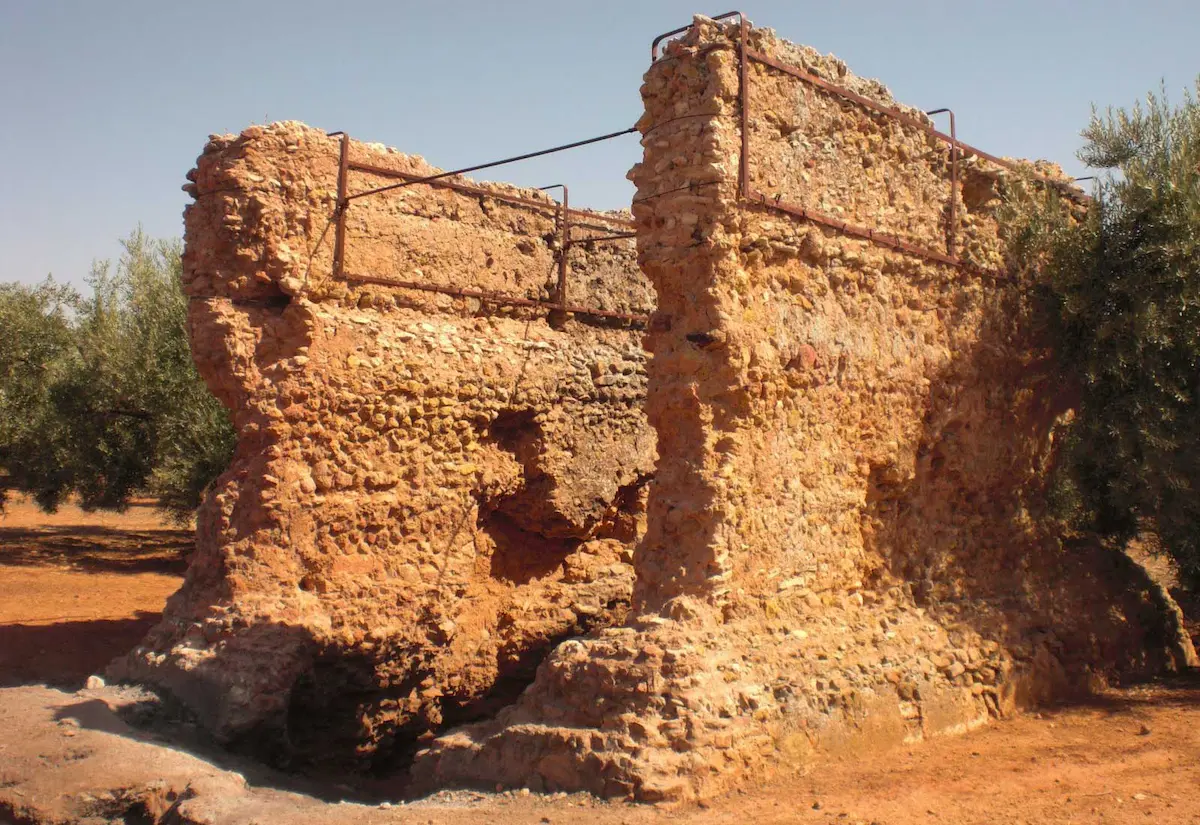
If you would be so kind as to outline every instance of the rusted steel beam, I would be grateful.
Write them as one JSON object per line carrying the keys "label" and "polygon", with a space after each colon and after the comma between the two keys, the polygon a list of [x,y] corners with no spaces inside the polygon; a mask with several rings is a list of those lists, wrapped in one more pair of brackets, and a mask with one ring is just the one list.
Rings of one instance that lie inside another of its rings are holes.
{"label": "rusted steel beam", "polygon": [[739,184],[741,196],[746,199],[751,188],[749,165],[749,117],[750,97],[749,90],[748,37],[749,27],[746,18],[741,15],[739,23],[739,76],[740,118],[740,135],[741,145],[739,163]]}
{"label": "rusted steel beam", "polygon": [[344,259],[346,236],[346,216],[349,206],[349,201],[347,196],[349,152],[349,135],[341,133],[339,160],[339,169],[337,187],[337,201],[335,209],[335,218],[336,222],[332,270],[335,277],[340,277],[344,269]]}
{"label": "rusted steel beam", "polygon": [[570,225],[569,193],[567,187],[563,184],[562,213],[560,221],[561,237],[560,243],[561,247],[559,261],[558,291],[557,298],[563,310],[566,311],[568,298],[568,284],[570,241]]}
{"label": "rusted steel beam", "polygon": [[974,155],[1014,172],[1037,180],[1061,191],[1074,199],[1087,200],[1087,196],[1069,183],[1048,177],[991,154],[958,140],[953,136],[946,134],[894,107],[885,105],[795,67],[782,63],[759,51],[748,49],[747,54],[750,59],[858,104],[863,107],[894,119],[956,147],[967,156]]}
{"label": "rusted steel beam", "polygon": [[[349,169],[384,177],[401,179],[414,183],[423,182],[432,187],[444,188],[472,195],[486,197],[505,202],[548,211],[558,211],[559,207],[554,201],[540,201],[476,186],[445,180],[429,180],[421,176],[369,164],[351,161],[349,165]],[[582,210],[572,210],[570,214],[588,221],[604,222],[622,226],[634,226],[633,220],[602,215]],[[575,225],[585,225],[579,222]]]}
{"label": "rusted steel beam", "polygon": [[956,122],[954,112],[948,108],[939,108],[925,112],[931,116],[943,113],[949,114],[950,133],[952,140],[950,147],[950,185],[949,224],[947,236],[947,252],[952,257],[956,256],[957,206],[958,174],[958,151],[956,135]]}
{"label": "rusted steel beam", "polygon": [[[617,233],[606,235],[578,237],[570,239],[571,244],[578,244],[596,242],[601,242],[625,239],[630,239],[638,237],[636,232],[625,232],[623,233]],[[579,226],[578,224],[573,226]]]}
{"label": "rusted steel beam", "polygon": [[435,180],[508,164],[563,151],[611,139],[636,132],[637,127],[631,127],[626,129],[553,147],[495,161],[443,172],[433,175],[364,191],[348,196],[352,200],[420,183],[427,183]]}
{"label": "rusted steel beam", "polygon": [[569,207],[569,190],[566,184],[556,184],[538,188],[543,191],[557,188],[562,190],[562,198],[558,218],[558,226],[560,241],[558,260],[558,278],[556,299],[563,311],[566,311],[567,299],[567,284],[569,268],[570,232]]}
{"label": "rusted steel beam", "polygon": [[625,313],[573,305],[564,305],[557,301],[544,301],[513,296],[492,292],[385,278],[375,276],[345,273],[341,276],[343,280],[450,295],[456,297],[473,298],[490,303],[564,311],[580,315],[642,323],[649,322],[650,314]]}
{"label": "rusted steel beam", "polygon": [[842,233],[862,238],[876,244],[931,261],[956,267],[967,271],[1000,279],[1007,277],[1003,272],[983,269],[961,259],[914,244],[889,233],[873,230],[845,222],[820,212],[769,197],[764,193],[752,190],[748,199],[753,204],[794,216],[807,221],[832,228]]}

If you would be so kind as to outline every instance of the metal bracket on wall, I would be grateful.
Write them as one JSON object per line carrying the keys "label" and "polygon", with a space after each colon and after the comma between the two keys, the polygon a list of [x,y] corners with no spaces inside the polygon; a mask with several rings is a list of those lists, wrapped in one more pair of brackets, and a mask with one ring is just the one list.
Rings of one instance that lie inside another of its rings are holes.
{"label": "metal bracket on wall", "polygon": [[[342,131],[327,134],[340,137],[334,248],[332,272],[335,278],[398,288],[432,292],[505,305],[545,308],[562,313],[642,324],[649,320],[650,312],[620,312],[592,307],[571,305],[568,300],[569,250],[576,241],[587,244],[635,238],[636,232],[613,232],[614,227],[633,227],[633,220],[570,209],[567,185],[555,184],[540,189],[562,188],[562,200],[557,204],[454,181],[448,179],[468,172],[489,168],[599,142],[635,132],[635,127],[604,135],[500,160],[425,176],[421,176],[350,160],[350,137]],[[424,185],[492,199],[516,206],[542,211],[554,211],[559,236],[558,269],[556,294],[552,302],[492,292],[345,272],[346,234],[346,217],[350,204],[356,199],[383,194],[414,185]],[[349,192],[349,175],[353,170],[379,177],[399,179],[397,183],[380,186],[354,193]],[[608,233],[573,239],[570,231],[575,227]]]}
{"label": "metal bracket on wall", "polygon": [[[951,134],[946,134],[895,107],[883,104],[798,68],[780,62],[749,46],[750,25],[743,13],[734,10],[710,19],[717,21],[737,17],[738,37],[739,106],[740,146],[738,193],[741,199],[755,205],[787,214],[912,255],[936,262],[951,265],[975,274],[999,278],[1006,277],[1005,273],[979,267],[958,257],[957,244],[959,169],[961,159],[974,155],[1017,174],[1054,188],[1073,200],[1085,202],[1091,199],[1070,183],[1045,176],[958,140],[954,113],[948,108],[935,109],[925,114],[949,113]],[[795,78],[823,91],[840,97],[878,114],[891,118],[946,143],[950,149],[950,198],[946,254],[889,233],[857,226],[803,206],[783,201],[781,195],[769,196],[754,189],[751,182],[751,158],[749,129],[751,96],[749,66],[752,61]],[[651,64],[663,59],[659,46],[663,41],[690,30],[695,23],[658,35],[651,43]]]}

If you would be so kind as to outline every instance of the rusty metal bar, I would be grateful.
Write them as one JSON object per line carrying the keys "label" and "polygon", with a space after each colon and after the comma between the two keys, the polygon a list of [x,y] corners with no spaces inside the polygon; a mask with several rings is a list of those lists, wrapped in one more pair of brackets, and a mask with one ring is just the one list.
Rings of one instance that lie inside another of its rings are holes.
{"label": "rusty metal bar", "polygon": [[554,184],[538,188],[542,191],[558,188],[562,190],[562,197],[558,219],[560,239],[560,245],[558,259],[558,278],[556,299],[564,312],[567,302],[567,282],[569,269],[570,231],[569,208],[569,190],[566,184]]}
{"label": "rusty metal bar", "polygon": [[570,227],[569,194],[567,186],[563,184],[562,189],[563,194],[562,201],[561,232],[558,286],[557,298],[564,311],[566,311],[568,295],[568,284],[570,241]]}
{"label": "rusty metal bar", "polygon": [[599,236],[581,237],[571,239],[572,245],[596,242],[602,242],[615,240],[637,238],[637,232],[625,232]]}
{"label": "rusty metal bar", "polygon": [[[692,28],[693,24],[689,24],[684,26],[659,35],[652,40],[651,51],[651,62],[654,63],[658,58],[658,46],[664,40],[675,35],[685,32]],[[745,23],[745,17],[741,11],[732,11],[710,18],[714,21],[718,21],[729,18],[734,16],[738,16],[743,24]]]}
{"label": "rusty metal bar", "polygon": [[[427,181],[421,176],[369,164],[351,161],[349,165],[349,169],[384,177],[399,178],[415,183],[425,181],[429,186],[448,189],[464,193],[549,211],[558,211],[558,206],[553,200],[545,202],[484,188],[446,180]],[[624,226],[634,226],[633,220],[602,215],[582,210],[571,210],[572,214],[581,218]],[[577,225],[586,225],[580,221]]]}
{"label": "rusty metal bar", "polygon": [[952,140],[950,147],[950,186],[949,225],[947,235],[947,252],[952,257],[956,257],[957,205],[958,175],[958,151],[956,133],[956,122],[954,112],[948,108],[939,108],[925,112],[930,116],[943,113],[949,114],[950,133]]}
{"label": "rusty metal bar", "polygon": [[747,197],[751,188],[749,162],[749,109],[750,105],[748,51],[748,22],[742,15],[739,27],[739,78],[741,150],[739,164],[740,193],[743,198]]}
{"label": "rusty metal bar", "polygon": [[799,205],[781,201],[760,192],[752,190],[748,199],[751,203],[801,218],[807,221],[830,227],[842,233],[862,238],[882,246],[939,263],[946,264],[979,274],[988,275],[997,278],[1005,278],[1004,273],[980,268],[969,262],[909,242],[889,233],[869,229],[842,221],[822,213]]}
{"label": "rusty metal bar", "polygon": [[564,311],[580,315],[642,323],[649,322],[650,314],[625,313],[580,306],[564,305],[557,301],[546,301],[510,296],[498,293],[432,284],[382,278],[374,276],[353,274],[344,274],[341,279],[351,281],[450,295],[458,297],[473,298],[490,303]]}
{"label": "rusty metal bar", "polygon": [[333,276],[340,277],[343,273],[346,236],[346,216],[349,206],[349,200],[347,196],[349,149],[349,135],[341,133],[338,180],[337,185],[337,203],[335,209],[335,219],[336,223],[333,258]]}
{"label": "rusty metal bar", "polygon": [[1065,182],[1045,176],[967,144],[928,125],[896,108],[882,104],[802,70],[779,62],[759,51],[749,49],[747,53],[751,60],[758,62],[858,104],[863,107],[897,120],[911,127],[955,146],[966,155],[975,155],[1018,174],[1033,178],[1062,191],[1072,198],[1086,200],[1087,196]]}
{"label": "rusty metal bar", "polygon": [[420,183],[427,183],[443,178],[508,164],[584,146],[636,132],[636,126],[630,128],[600,136],[581,140],[500,160],[454,170],[442,172],[437,174],[369,190],[348,196],[349,200],[360,198]]}

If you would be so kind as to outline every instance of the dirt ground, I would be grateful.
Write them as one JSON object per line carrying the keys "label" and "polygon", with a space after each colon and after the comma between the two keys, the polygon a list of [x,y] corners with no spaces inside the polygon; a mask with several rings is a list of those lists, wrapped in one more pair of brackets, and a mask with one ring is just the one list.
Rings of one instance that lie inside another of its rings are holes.
{"label": "dirt ground", "polygon": [[[211,809],[201,820],[240,822],[269,802],[272,815],[258,821],[391,822],[456,825],[491,822],[642,824],[678,821],[708,825],[749,822],[875,823],[894,825],[921,823],[1200,823],[1200,678],[1189,677],[1111,690],[1088,701],[1024,715],[969,734],[844,760],[830,759],[799,769],[784,766],[761,785],[699,806],[670,810],[599,802],[585,796],[449,793],[406,805],[339,804],[272,791],[270,780],[251,781],[243,808]],[[19,499],[0,518],[0,686],[39,682],[71,690],[135,643],[179,583],[190,533],[162,522],[149,504],[139,503],[124,514],[87,514],[69,506],[49,517]],[[0,797],[30,801],[38,794],[37,782],[50,789],[103,785],[105,765],[119,764],[118,752],[137,765],[147,776],[165,767],[142,753],[148,748],[182,757],[112,724],[81,731],[62,707],[27,731],[17,729],[16,700],[7,703],[0,690],[0,775]],[[27,707],[50,708],[42,694],[85,704],[96,701],[47,692],[22,698]],[[28,741],[34,774],[20,772],[20,741]],[[79,756],[83,735],[91,737],[87,758]]]}
{"label": "dirt ground", "polygon": [[164,522],[150,502],[136,502],[124,513],[88,513],[68,504],[52,515],[43,513],[26,498],[14,496],[0,515],[0,685],[40,682],[69,689],[78,688],[89,675],[100,672],[113,658],[131,648],[158,618],[166,598],[180,586],[192,533]]}

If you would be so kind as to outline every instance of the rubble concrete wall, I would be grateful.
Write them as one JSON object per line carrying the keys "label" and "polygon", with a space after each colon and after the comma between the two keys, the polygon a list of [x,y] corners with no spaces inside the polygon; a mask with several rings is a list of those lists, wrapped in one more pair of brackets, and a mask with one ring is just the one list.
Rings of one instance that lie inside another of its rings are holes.
{"label": "rubble concrete wall", "polygon": [[[1019,708],[1116,678],[1178,669],[1197,661],[1172,600],[1120,552],[1061,539],[1041,510],[1055,418],[1066,410],[1044,357],[1025,327],[1019,279],[931,262],[739,199],[740,113],[737,31],[702,19],[651,67],[642,86],[644,160],[633,169],[639,262],[659,295],[651,335],[647,414],[658,435],[660,457],[649,500],[647,531],[635,554],[635,598],[627,623],[558,646],[519,701],[494,719],[448,733],[416,756],[415,775],[425,785],[502,783],[655,800],[699,798],[821,753],[871,749],[969,729]],[[750,185],[759,191],[941,251],[947,242],[949,148],[922,133],[757,63],[750,63]],[[959,248],[963,259],[981,268],[1005,270],[1004,237],[996,212],[1019,177],[975,157],[961,163]],[[752,28],[750,45],[774,58],[893,106],[882,85],[854,77],[841,62]]]}
{"label": "rubble concrete wall", "polygon": [[[405,759],[419,737],[444,725],[489,715],[514,698],[556,641],[622,620],[631,596],[631,551],[644,526],[645,484],[653,470],[654,436],[644,417],[645,357],[637,325],[550,316],[543,308],[521,308],[331,277],[340,140],[291,121],[212,138],[189,176],[184,265],[192,350],[204,380],[228,409],[238,433],[236,456],[199,511],[196,549],[184,584],[144,643],[111,669],[112,675],[162,687],[182,701],[211,732],[284,764],[329,763],[376,770]],[[544,203],[533,207],[440,187],[411,186],[350,203],[344,272],[545,299],[553,296],[560,242],[554,201],[541,192],[488,183],[486,190]],[[653,307],[653,292],[636,264],[632,240],[571,248],[571,303],[627,313]],[[420,160],[374,144],[350,143],[350,161],[420,176],[438,172]],[[619,232],[608,213],[573,217],[579,235]],[[380,175],[352,172],[351,193],[396,182]]]}

